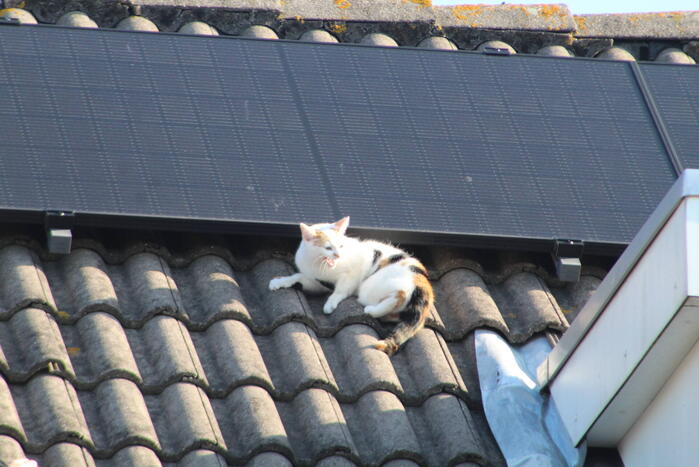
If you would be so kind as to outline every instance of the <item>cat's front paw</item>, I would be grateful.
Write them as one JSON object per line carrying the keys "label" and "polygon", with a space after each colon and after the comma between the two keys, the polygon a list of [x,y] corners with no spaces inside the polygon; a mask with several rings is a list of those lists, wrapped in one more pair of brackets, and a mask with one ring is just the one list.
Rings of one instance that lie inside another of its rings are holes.
{"label": "cat's front paw", "polygon": [[337,305],[333,305],[329,299],[325,304],[323,308],[323,312],[328,315],[332,313],[336,309]]}
{"label": "cat's front paw", "polygon": [[272,290],[272,291],[290,287],[290,285],[288,282],[288,278],[286,277],[277,277],[272,279],[269,283],[269,289]]}
{"label": "cat's front paw", "polygon": [[369,315],[373,317],[377,317],[376,314],[376,306],[374,305],[368,305],[364,307],[364,313]]}

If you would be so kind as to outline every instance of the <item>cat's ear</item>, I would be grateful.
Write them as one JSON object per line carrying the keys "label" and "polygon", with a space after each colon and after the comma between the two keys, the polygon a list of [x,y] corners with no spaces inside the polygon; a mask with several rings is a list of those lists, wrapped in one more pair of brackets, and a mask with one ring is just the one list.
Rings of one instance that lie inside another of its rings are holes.
{"label": "cat's ear", "polygon": [[303,223],[300,223],[300,227],[302,234],[303,240],[308,241],[312,240],[315,236],[316,234],[315,230],[311,227]]}
{"label": "cat's ear", "polygon": [[339,220],[333,224],[335,230],[339,232],[340,234],[344,235],[348,227],[350,218],[351,217],[347,216]]}

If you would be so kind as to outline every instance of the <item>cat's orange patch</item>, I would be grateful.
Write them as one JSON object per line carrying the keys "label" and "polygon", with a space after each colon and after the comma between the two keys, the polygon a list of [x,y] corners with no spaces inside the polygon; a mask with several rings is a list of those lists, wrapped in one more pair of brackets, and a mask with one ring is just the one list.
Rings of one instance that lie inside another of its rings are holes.
{"label": "cat's orange patch", "polygon": [[323,247],[328,240],[329,240],[327,234],[321,231],[317,231],[317,232],[312,241],[314,245],[319,247]]}
{"label": "cat's orange patch", "polygon": [[407,294],[402,290],[398,290],[396,293],[396,304],[391,312],[392,313],[396,313],[401,310],[404,306],[407,300]]}
{"label": "cat's orange patch", "polygon": [[[429,304],[433,303],[434,299],[434,294],[433,289],[428,279],[424,275],[420,274],[414,274],[413,279],[415,286],[422,289],[426,295],[426,300]],[[429,307],[426,308],[429,310]]]}

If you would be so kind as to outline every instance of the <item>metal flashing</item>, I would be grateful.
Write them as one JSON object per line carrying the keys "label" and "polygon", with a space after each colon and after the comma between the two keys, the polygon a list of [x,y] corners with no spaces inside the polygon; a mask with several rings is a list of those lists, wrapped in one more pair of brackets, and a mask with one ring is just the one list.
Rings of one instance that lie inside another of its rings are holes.
{"label": "metal flashing", "polygon": [[592,327],[606,306],[614,296],[619,288],[634,268],[644,253],[679,205],[686,198],[692,196],[699,196],[699,169],[685,169],[680,176],[641,228],[631,244],[627,248],[606,276],[604,281],[600,285],[546,359],[537,370],[538,383],[544,389],[550,384]]}

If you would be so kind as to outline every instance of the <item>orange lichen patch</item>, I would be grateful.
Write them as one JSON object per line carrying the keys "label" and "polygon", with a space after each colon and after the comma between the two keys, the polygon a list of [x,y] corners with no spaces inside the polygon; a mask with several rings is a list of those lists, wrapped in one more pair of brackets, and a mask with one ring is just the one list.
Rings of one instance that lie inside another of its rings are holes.
{"label": "orange lichen patch", "polygon": [[459,5],[452,7],[452,15],[458,19],[464,21],[470,20],[474,17],[480,15],[483,9],[483,5]]}
{"label": "orange lichen patch", "polygon": [[526,16],[530,16],[531,14],[531,13],[529,8],[525,6],[518,6],[518,9],[522,11],[525,15]]}
{"label": "orange lichen patch", "polygon": [[345,33],[347,30],[347,25],[338,23],[334,23],[330,25],[329,24],[328,28],[332,33],[337,35],[340,34]]}
{"label": "orange lichen patch", "polygon": [[82,350],[78,347],[67,347],[67,351],[70,356],[74,356],[80,353],[81,351]]}
{"label": "orange lichen patch", "polygon": [[345,9],[351,7],[352,5],[350,1],[348,0],[335,0],[335,2],[334,2],[337,7],[341,9]]}
{"label": "orange lichen patch", "polygon": [[403,0],[403,3],[411,3],[419,5],[422,7],[431,7],[432,5],[432,1],[430,0]]}
{"label": "orange lichen patch", "polygon": [[293,18],[297,21],[302,24],[305,22],[304,18],[299,15],[297,15]]}
{"label": "orange lichen patch", "polygon": [[566,16],[566,11],[562,9],[559,5],[541,5],[539,8],[539,13],[541,16],[549,18],[555,15],[560,17]]}
{"label": "orange lichen patch", "polygon": [[586,31],[588,28],[586,24],[586,18],[584,17],[578,16],[574,16],[573,18],[576,25],[576,29],[580,31]]}
{"label": "orange lichen patch", "polygon": [[58,317],[65,320],[70,319],[71,315],[68,313],[64,311],[57,311],[57,313]]}

